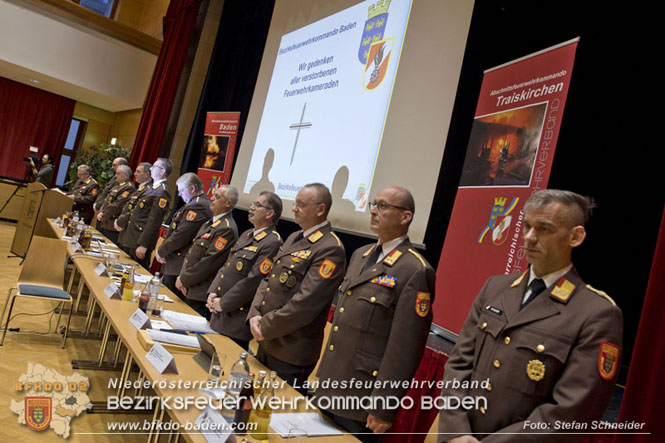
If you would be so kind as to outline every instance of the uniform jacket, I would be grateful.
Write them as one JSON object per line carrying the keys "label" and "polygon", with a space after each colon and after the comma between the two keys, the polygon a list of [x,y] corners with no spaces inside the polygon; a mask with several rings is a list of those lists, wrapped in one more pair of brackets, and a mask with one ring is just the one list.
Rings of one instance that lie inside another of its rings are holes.
{"label": "uniform jacket", "polygon": [[139,198],[152,187],[152,180],[138,187],[130,196],[129,200],[125,204],[121,212],[116,221],[119,226],[124,229],[120,233],[117,243],[125,245],[126,241],[123,241],[127,235],[127,229],[128,223],[131,216],[131,213],[136,205]]}
{"label": "uniform jacket", "polygon": [[[329,339],[325,347],[318,373],[320,382],[328,379],[340,382],[354,380],[373,382],[411,381],[419,365],[427,339],[432,319],[431,304],[434,300],[435,282],[434,270],[406,239],[377,264],[361,272],[376,245],[363,246],[354,252],[343,281],[339,288],[338,302]],[[367,386],[359,389],[317,389],[316,396],[394,396],[401,398],[409,388],[380,388]],[[339,415],[364,423],[369,413],[391,423],[398,410],[358,410],[347,409],[329,411]]]}
{"label": "uniform jacket", "polygon": [[253,228],[242,233],[231,250],[225,265],[220,268],[215,278],[208,289],[208,293],[216,293],[220,298],[221,312],[213,314],[211,321],[211,327],[222,334],[236,339],[249,341],[253,338],[246,320],[247,314],[261,280],[269,274],[273,264],[272,260],[283,243],[274,227],[269,227],[253,236]]}
{"label": "uniform jacket", "polygon": [[109,180],[103,189],[98,194],[94,204],[94,208],[98,211],[100,211],[103,204],[110,191],[116,184],[116,178],[114,174]]}
{"label": "uniform jacket", "polygon": [[206,301],[209,287],[219,269],[225,262],[238,236],[237,226],[230,212],[215,221],[210,220],[201,226],[194,239],[187,253],[179,275],[182,285],[187,288],[186,297],[193,300]]}
{"label": "uniform jacket", "polygon": [[101,226],[105,229],[115,231],[114,222],[121,213],[123,208],[130,198],[136,189],[130,180],[120,183],[116,183],[108,193],[105,199],[101,205],[98,205],[102,214]]}
{"label": "uniform jacket", "polygon": [[273,268],[268,278],[264,279],[259,286],[247,318],[251,318],[257,315],[261,315],[261,331],[264,337],[261,345],[270,355],[288,363],[302,366],[315,364],[319,358],[323,337],[331,302],[336,290],[343,278],[345,266],[345,254],[343,245],[332,231],[331,224],[327,224],[309,236],[296,241],[297,236],[303,231],[298,231],[289,236],[283,246],[274,258]]}
{"label": "uniform jacket", "polygon": [[159,236],[159,230],[170,205],[171,195],[165,181],[158,184],[154,184],[140,193],[137,197],[133,205],[125,231],[126,231],[120,243],[129,248],[136,248],[143,245],[147,250],[153,250]]}
{"label": "uniform jacket", "polygon": [[[543,432],[555,432],[557,423],[588,422],[600,419],[610,401],[619,367],[622,330],[622,313],[607,295],[586,285],[573,268],[554,285],[548,288],[520,310],[522,298],[527,289],[528,271],[517,279],[512,274],[489,278],[474,303],[451,356],[444,369],[444,381],[488,380],[490,385],[459,389],[443,389],[442,396],[485,396],[488,405],[472,409],[441,410],[438,432],[472,434],[484,441],[514,441],[516,436],[509,433],[538,432],[525,427],[525,420],[548,426]],[[584,441],[586,435],[526,434],[519,436],[519,441]],[[440,439],[447,440],[453,436],[441,435]],[[497,432],[505,434],[483,435]]]}
{"label": "uniform jacket", "polygon": [[74,198],[74,205],[73,210],[78,212],[88,224],[90,223],[94,212],[92,206],[98,194],[100,186],[91,176],[85,180],[78,179],[75,184],[70,193]]}
{"label": "uniform jacket", "polygon": [[212,218],[213,214],[210,208],[210,199],[203,193],[192,198],[186,205],[178,209],[172,218],[172,221],[166,234],[165,239],[158,250],[159,255],[166,260],[161,269],[163,274],[168,275],[179,275],[186,254],[192,244],[192,242],[202,224]]}

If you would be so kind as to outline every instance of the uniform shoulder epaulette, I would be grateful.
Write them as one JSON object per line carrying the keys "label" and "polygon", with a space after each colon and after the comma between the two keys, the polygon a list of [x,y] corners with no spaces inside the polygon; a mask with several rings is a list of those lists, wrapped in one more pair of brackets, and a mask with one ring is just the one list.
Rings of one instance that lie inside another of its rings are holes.
{"label": "uniform shoulder epaulette", "polygon": [[281,241],[282,239],[280,235],[277,231],[273,230],[271,232]]}
{"label": "uniform shoulder epaulette", "polygon": [[227,228],[228,227],[230,227],[230,224],[227,218],[224,219],[226,223]]}
{"label": "uniform shoulder epaulette", "polygon": [[330,231],[330,233],[336,240],[339,246],[343,246],[341,241],[334,232]]}
{"label": "uniform shoulder epaulette", "polygon": [[410,248],[409,247],[408,252],[409,252],[415,256],[421,263],[426,269],[427,265],[427,264],[423,257],[417,252],[414,250]]}
{"label": "uniform shoulder epaulette", "polygon": [[587,283],[586,288],[595,293],[603,298],[604,298],[612,304],[612,306],[616,306],[616,304],[612,298],[606,293],[603,291],[594,288],[590,285],[588,284]]}

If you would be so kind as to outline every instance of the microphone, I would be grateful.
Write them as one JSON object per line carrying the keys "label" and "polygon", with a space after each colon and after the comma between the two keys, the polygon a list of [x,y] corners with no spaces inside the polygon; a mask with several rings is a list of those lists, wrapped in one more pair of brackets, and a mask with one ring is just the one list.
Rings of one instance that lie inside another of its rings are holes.
{"label": "microphone", "polygon": [[75,180],[71,180],[66,182],[61,186],[64,187],[68,186],[75,182]]}

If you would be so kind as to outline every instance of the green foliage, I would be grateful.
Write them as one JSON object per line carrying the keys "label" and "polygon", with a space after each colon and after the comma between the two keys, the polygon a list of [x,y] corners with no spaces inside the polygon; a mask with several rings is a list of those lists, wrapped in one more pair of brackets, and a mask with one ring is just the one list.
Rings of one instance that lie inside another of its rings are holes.
{"label": "green foliage", "polygon": [[92,146],[88,149],[79,149],[75,158],[69,168],[69,176],[71,180],[77,180],[77,169],[79,165],[86,164],[92,169],[91,175],[102,187],[110,180],[113,175],[111,167],[113,160],[118,157],[123,157],[129,160],[130,156],[130,152],[118,145],[102,144],[98,147]]}

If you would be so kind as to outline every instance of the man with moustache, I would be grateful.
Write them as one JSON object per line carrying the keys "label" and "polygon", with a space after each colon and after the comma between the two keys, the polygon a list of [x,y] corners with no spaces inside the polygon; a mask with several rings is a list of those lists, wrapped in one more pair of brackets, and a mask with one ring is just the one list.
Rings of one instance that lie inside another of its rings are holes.
{"label": "man with moustache", "polygon": [[155,246],[159,235],[159,230],[169,207],[171,195],[166,183],[167,178],[173,168],[170,160],[165,158],[158,158],[149,170],[153,181],[151,187],[147,189],[137,198],[128,220],[121,218],[117,221],[118,228],[128,231],[122,236],[121,244],[132,257],[147,270],[150,266],[151,253]]}
{"label": "man with moustache", "polygon": [[118,243],[119,232],[115,229],[114,224],[126,203],[129,201],[130,196],[136,189],[130,180],[132,173],[131,168],[126,165],[119,165],[115,171],[115,184],[107,193],[105,199],[99,207],[99,211],[96,216],[99,223],[98,230],[114,243]]}
{"label": "man with moustache", "polygon": [[[339,288],[337,305],[330,335],[324,351],[318,374],[320,382],[334,381],[340,383],[356,380],[364,383],[361,388],[337,389],[332,386],[317,389],[316,397],[345,396],[349,398],[402,398],[408,390],[404,385],[410,383],[420,363],[432,321],[431,305],[434,299],[435,283],[435,272],[409,241],[408,232],[415,210],[414,198],[404,187],[392,186],[378,192],[373,201],[369,201],[371,230],[378,235],[378,242],[358,249],[353,254],[343,281]],[[379,435],[389,429],[398,410],[378,407],[374,409],[337,408],[325,411],[337,423],[363,441],[378,441]],[[390,382],[399,382],[399,388],[391,387]],[[366,387],[365,382],[371,382],[374,388]]]}
{"label": "man with moustache", "polygon": [[98,195],[96,200],[93,206],[94,212],[99,212],[110,191],[115,185],[117,183],[116,174],[118,166],[124,165],[128,165],[128,162],[125,158],[119,157],[113,160],[111,167],[113,175],[106,185]]}
{"label": "man with moustache", "polygon": [[87,165],[78,165],[77,172],[78,179],[70,192],[66,195],[74,201],[73,211],[77,211],[86,224],[90,224],[93,216],[93,204],[99,191],[99,185],[94,178],[91,177],[91,168]]}
{"label": "man with moustache", "polygon": [[175,285],[176,280],[180,271],[186,254],[190,247],[195,236],[202,224],[209,220],[213,215],[210,205],[210,201],[203,191],[203,184],[200,178],[195,174],[190,172],[183,175],[176,182],[179,195],[186,204],[177,210],[172,219],[164,240],[155,254],[155,259],[163,265],[161,269],[164,285],[177,295],[184,301],[185,297]]}
{"label": "man with moustache", "polygon": [[230,185],[221,185],[214,192],[209,204],[214,217],[200,227],[187,253],[175,285],[185,296],[185,302],[200,314],[208,319],[210,318],[210,311],[206,306],[208,290],[218,270],[226,261],[230,252],[238,237],[238,232],[236,224],[232,216],[232,210],[238,202],[239,195],[237,189]]}
{"label": "man with moustache", "polygon": [[137,200],[152,186],[152,181],[150,173],[151,164],[147,162],[142,162],[137,167],[134,173],[134,179],[137,185],[137,189],[131,194],[129,199],[124,205],[120,214],[113,224],[115,230],[119,232],[117,245],[121,246],[127,233],[121,226],[127,226],[132,211],[136,205]]}
{"label": "man with moustache", "polygon": [[[451,356],[444,369],[444,388],[440,395],[460,400],[467,396],[487,399],[476,408],[443,409],[439,415],[439,440],[458,443],[484,441],[492,442],[525,441],[541,442],[558,441],[565,437],[556,434],[555,423],[578,423],[586,425],[601,418],[611,398],[619,368],[622,331],[622,313],[609,296],[585,283],[572,265],[571,257],[573,249],[581,245],[586,236],[584,225],[589,216],[590,204],[584,197],[569,191],[541,190],[531,195],[524,207],[524,247],[530,268],[517,278],[513,275],[503,275],[489,278],[474,302]],[[583,441],[588,437],[583,434],[567,434],[564,441]],[[450,387],[454,381],[473,383],[468,389]]]}
{"label": "man with moustache", "polygon": [[212,313],[211,328],[228,337],[247,350],[252,336],[246,321],[247,314],[261,280],[269,274],[273,264],[272,260],[283,243],[280,236],[274,228],[281,215],[282,209],[282,200],[274,192],[262,191],[250,206],[247,218],[254,227],[242,233],[231,250],[225,265],[220,268],[208,291],[207,307]]}
{"label": "man with moustache", "polygon": [[305,392],[304,383],[314,368],[319,357],[327,318],[333,296],[342,279],[345,266],[345,254],[343,245],[333,232],[327,218],[332,202],[330,191],[322,183],[306,184],[296,195],[293,210],[296,222],[302,229],[289,236],[281,249],[273,259],[274,264],[269,276],[261,282],[247,317],[252,335],[260,343],[256,358],[303,394]]}

